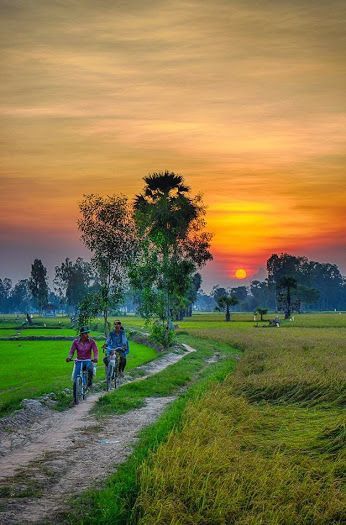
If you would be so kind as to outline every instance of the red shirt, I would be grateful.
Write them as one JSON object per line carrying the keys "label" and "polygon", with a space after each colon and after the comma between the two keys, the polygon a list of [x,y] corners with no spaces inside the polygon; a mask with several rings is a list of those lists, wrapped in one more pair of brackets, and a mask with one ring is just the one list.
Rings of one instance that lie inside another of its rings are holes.
{"label": "red shirt", "polygon": [[81,337],[74,340],[69,353],[69,357],[72,358],[76,350],[77,352],[77,359],[92,359],[92,352],[94,360],[98,360],[98,350],[95,342],[92,338],[88,338],[86,341],[82,342]]}

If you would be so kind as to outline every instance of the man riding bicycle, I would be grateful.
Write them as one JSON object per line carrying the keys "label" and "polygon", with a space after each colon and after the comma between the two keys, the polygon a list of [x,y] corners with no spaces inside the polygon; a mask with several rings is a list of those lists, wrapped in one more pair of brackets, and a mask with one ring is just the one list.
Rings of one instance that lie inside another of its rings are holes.
{"label": "man riding bicycle", "polygon": [[77,359],[75,364],[74,375],[73,380],[75,380],[80,373],[81,368],[83,364],[87,368],[88,374],[88,387],[92,387],[93,369],[93,363],[98,363],[98,350],[95,341],[91,338],[89,336],[90,331],[88,327],[81,327],[80,332],[79,338],[75,339],[72,344],[68,357],[66,358],[66,362],[71,361],[76,350],[77,355]]}
{"label": "man riding bicycle", "polygon": [[116,350],[120,355],[120,360],[118,368],[120,377],[123,377],[126,364],[126,356],[129,352],[129,346],[128,341],[126,337],[124,328],[122,326],[120,321],[114,321],[114,330],[110,332],[105,344],[103,348],[106,350],[106,354],[105,363],[107,367],[107,360],[110,354]]}

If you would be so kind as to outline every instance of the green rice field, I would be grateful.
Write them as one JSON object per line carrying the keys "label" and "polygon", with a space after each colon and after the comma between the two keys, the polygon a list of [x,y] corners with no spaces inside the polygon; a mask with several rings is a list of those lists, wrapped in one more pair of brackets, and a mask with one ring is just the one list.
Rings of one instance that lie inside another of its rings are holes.
{"label": "green rice field", "polygon": [[[95,410],[99,416],[122,413],[143,405],[146,397],[174,394],[178,397],[157,421],[141,433],[132,455],[102,486],[84,494],[76,501],[64,523],[76,524],[205,525],[337,525],[345,522],[346,425],[345,420],[346,384],[346,313],[297,314],[292,321],[281,320],[280,328],[268,327],[268,320],[275,315],[266,315],[263,322],[255,320],[250,313],[233,313],[231,322],[226,323],[221,313],[197,314],[176,325],[178,340],[194,347],[196,351],[152,378],[129,385],[99,400]],[[3,413],[19,405],[21,399],[61,389],[70,385],[71,366],[63,362],[71,342],[59,341],[13,341],[0,341],[3,363],[0,373],[0,397]],[[132,343],[128,368],[156,357],[156,351]],[[58,329],[50,319],[50,326],[29,328],[26,332],[45,330],[52,334],[72,331],[66,319]],[[144,327],[143,319],[129,316],[121,319],[126,329]],[[0,334],[15,328],[8,320],[0,324]],[[103,329],[95,326],[95,335]],[[216,354],[219,360],[209,361]]]}
{"label": "green rice field", "polygon": [[[46,393],[58,393],[66,387],[72,387],[71,376],[73,364],[64,362],[71,345],[71,341],[0,341],[1,362],[0,373],[0,414],[4,415],[12,410],[20,407],[20,402],[25,398],[34,398]],[[141,344],[130,342],[130,353],[128,357],[127,370],[131,369],[157,357],[156,351]],[[104,377],[103,366],[99,366],[96,376],[96,382]],[[98,343],[99,351],[102,358],[102,342]]]}

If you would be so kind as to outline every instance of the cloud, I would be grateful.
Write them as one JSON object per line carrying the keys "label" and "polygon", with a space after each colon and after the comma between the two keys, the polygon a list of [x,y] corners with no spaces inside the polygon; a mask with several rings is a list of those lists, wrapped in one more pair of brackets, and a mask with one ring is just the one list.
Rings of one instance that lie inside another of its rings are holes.
{"label": "cloud", "polygon": [[330,239],[338,243],[345,223],[343,212],[345,193],[343,179],[345,166],[344,53],[346,48],[343,21],[346,9],[343,2],[265,0],[259,3],[248,0],[220,0],[205,2],[174,0],[111,2],[107,0],[35,1],[0,0],[3,80],[0,87],[2,189],[0,215],[7,238],[14,234],[20,239],[29,232],[46,235],[49,246],[49,230],[61,230],[68,240],[74,236],[78,201],[83,192],[124,192],[132,195],[140,189],[143,177],[147,172],[167,168],[179,171],[186,176],[193,190],[203,191],[209,208],[208,223],[215,233],[214,248],[224,266],[213,266],[215,272],[227,274],[229,266],[242,260],[255,271],[270,250],[320,245],[332,250]]}

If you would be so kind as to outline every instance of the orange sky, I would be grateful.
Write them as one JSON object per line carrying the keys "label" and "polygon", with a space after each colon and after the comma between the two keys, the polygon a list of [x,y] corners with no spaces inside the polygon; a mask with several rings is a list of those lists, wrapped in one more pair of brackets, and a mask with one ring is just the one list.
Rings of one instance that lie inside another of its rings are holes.
{"label": "orange sky", "polygon": [[345,204],[345,116],[344,33],[345,3],[340,1],[248,1],[244,0],[186,1],[142,1],[114,2],[109,0],[35,1],[0,0],[1,18],[2,73],[0,115],[2,123],[1,154],[0,238],[2,250],[0,274],[15,278],[27,276],[33,257],[41,257],[50,268],[67,256],[85,255],[76,230],[77,201],[87,192],[134,194],[142,188],[142,177],[149,172],[169,169],[183,174],[195,193],[202,190],[208,209],[208,228],[214,233],[213,248],[214,260],[203,274],[206,289],[213,283],[229,284],[236,268],[245,268],[250,277],[263,274],[266,259],[274,252],[288,251],[339,264],[345,273],[346,267],[344,244]]}

